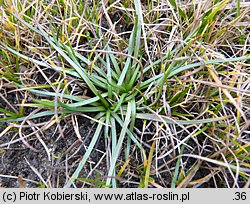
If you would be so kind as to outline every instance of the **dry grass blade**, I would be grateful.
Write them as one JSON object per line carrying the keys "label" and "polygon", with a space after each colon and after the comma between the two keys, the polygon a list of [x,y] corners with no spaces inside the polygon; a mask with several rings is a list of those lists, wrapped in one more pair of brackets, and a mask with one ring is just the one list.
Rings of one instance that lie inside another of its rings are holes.
{"label": "dry grass blade", "polygon": [[[203,157],[198,155],[186,154],[182,154],[184,155],[180,155],[186,157],[191,157],[205,161],[210,162],[219,166],[221,166],[225,167],[229,169],[237,170],[237,169],[239,168],[235,166],[230,164],[219,161],[205,157]],[[240,166],[239,170],[243,172],[250,173],[250,169],[245,168],[241,167]]]}
{"label": "dry grass blade", "polygon": [[49,188],[50,187],[44,179],[38,170],[32,165],[30,163],[26,158],[24,158],[27,163],[34,172],[46,187]]}
{"label": "dry grass blade", "polygon": [[198,170],[199,170],[201,163],[200,161],[198,164],[196,164],[194,168],[190,170],[183,180],[178,184],[177,188],[187,188],[190,183],[190,182],[193,178]]}
{"label": "dry grass blade", "polygon": [[147,188],[148,186],[150,175],[152,161],[153,157],[153,152],[154,154],[156,144],[156,140],[154,140],[150,150],[147,162],[147,164],[144,183],[144,188]]}
{"label": "dry grass blade", "polygon": [[[239,105],[234,99],[228,91],[227,89],[223,88],[222,89],[222,90],[226,96],[227,96],[230,101],[236,108],[241,114],[245,121],[249,121],[248,120],[245,114],[242,109]],[[215,81],[220,87],[223,86],[221,82],[215,72],[211,66],[208,67],[210,67],[209,71],[211,75]]]}

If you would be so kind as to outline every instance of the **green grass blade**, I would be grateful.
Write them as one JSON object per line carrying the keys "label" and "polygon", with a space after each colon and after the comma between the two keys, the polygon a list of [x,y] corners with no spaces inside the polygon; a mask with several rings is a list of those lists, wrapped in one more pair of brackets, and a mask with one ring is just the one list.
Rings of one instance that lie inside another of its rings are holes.
{"label": "green grass blade", "polygon": [[[45,111],[34,114],[29,117],[29,119],[33,119],[47,116],[54,115],[54,111],[48,110],[50,111]],[[19,117],[17,118],[2,118],[1,117],[0,122],[19,122],[24,120],[28,117]]]}
{"label": "green grass blade", "polygon": [[59,72],[67,72],[65,73],[69,74],[78,78],[80,78],[79,74],[77,72],[67,69],[53,65],[48,64],[40,60],[37,60],[26,56],[20,53],[4,44],[5,43],[0,42],[0,44],[4,47],[9,51],[14,54],[26,60],[38,65],[48,68],[52,69]]}
{"label": "green grass blade", "polygon": [[[130,68],[131,70],[131,59],[129,56],[126,61],[125,65],[119,78],[117,85],[120,86],[122,85],[125,79],[125,77],[128,79],[130,79],[131,76],[128,76],[129,70]],[[128,55],[132,55],[133,54],[135,41],[136,36],[137,26],[138,20],[137,20],[134,27],[132,31],[132,33],[129,40]]]}
{"label": "green grass blade", "polygon": [[[135,137],[129,129],[127,129],[127,133],[128,135],[131,139],[137,146],[139,149],[142,149],[142,145],[141,144]],[[124,122],[123,121],[118,115],[119,114],[113,113],[112,114],[112,115],[122,128],[124,126]]]}
{"label": "green grass blade", "polygon": [[87,107],[89,106],[81,107],[74,107],[70,106],[67,104],[62,103],[59,99],[58,101],[58,105],[64,108],[63,111],[67,110],[69,112],[99,112],[106,111],[106,108],[103,106],[98,106],[92,107],[94,106]]}
{"label": "green grass blade", "polygon": [[224,120],[228,117],[220,117],[207,119],[191,120],[176,120],[169,118],[165,116],[145,113],[137,113],[135,118],[147,120],[151,120],[161,122],[163,122],[163,119],[166,123],[171,124],[179,124],[183,125],[198,124],[203,124],[213,122],[222,121],[220,120]]}
{"label": "green grass blade", "polygon": [[128,102],[127,110],[125,120],[123,125],[122,128],[117,144],[116,149],[115,147],[115,152],[112,153],[112,157],[110,167],[108,173],[108,177],[106,181],[106,185],[109,186],[111,181],[111,176],[113,175],[116,163],[116,162],[121,151],[123,142],[130,122],[130,119],[132,111],[131,102]]}
{"label": "green grass blade", "polygon": [[[176,187],[177,179],[178,181],[179,170],[181,163],[181,158],[180,156],[177,160],[176,164],[175,169],[171,183],[171,188],[175,188]],[[180,154],[184,154],[183,153],[185,149],[186,145],[182,145],[180,150]],[[189,140],[188,138],[185,143],[187,144]]]}
{"label": "green grass blade", "polygon": [[[134,132],[134,129],[136,117],[136,106],[135,99],[131,100],[131,120],[129,128],[130,132]],[[129,136],[127,139],[127,145],[125,155],[125,159],[128,160],[130,152],[131,140],[131,139]]]}
{"label": "green grass blade", "polygon": [[109,103],[103,98],[99,92],[95,87],[91,81],[90,81],[89,77],[84,69],[76,64],[72,59],[67,56],[61,48],[57,46],[51,41],[49,37],[43,29],[38,24],[38,27],[40,31],[41,32],[43,37],[47,40],[56,51],[75,69],[81,77],[86,83],[90,89],[95,95],[99,97],[101,101],[107,109],[109,107]]}
{"label": "green grass blade", "polygon": [[106,64],[107,72],[107,79],[109,83],[108,86],[108,98],[111,99],[112,97],[112,86],[110,85],[112,73],[111,69],[112,70],[110,63],[110,59],[108,54],[106,54],[106,58],[107,66]]}
{"label": "green grass blade", "polygon": [[19,117],[21,116],[13,112],[6,110],[2,108],[0,108],[0,113],[4,113],[6,115],[13,117],[14,118]]}
{"label": "green grass blade", "polygon": [[[110,53],[109,55],[113,65],[114,65],[115,70],[117,75],[119,76],[121,74],[121,70],[120,69],[117,61],[114,55],[115,54]],[[111,51],[111,49],[107,44],[107,50],[110,51]],[[118,78],[115,79],[118,80]]]}
{"label": "green grass blade", "polygon": [[104,128],[104,134],[105,138],[108,138],[109,136],[109,130],[110,126],[109,128],[111,116],[110,111],[106,111],[106,120],[105,118],[106,122],[105,120],[106,126]]}
{"label": "green grass blade", "polygon": [[114,110],[111,112],[117,112],[118,110],[121,106],[122,105],[127,94],[125,93],[123,93],[120,98],[118,102],[115,104],[117,106],[114,106]]}
{"label": "green grass blade", "polygon": [[[97,141],[100,135],[103,125],[104,124],[100,123],[98,123],[98,125],[96,129],[95,133],[82,159],[74,173],[73,173],[71,177],[68,181],[64,187],[65,188],[69,188],[74,183],[75,179],[77,179],[84,166],[88,159]],[[102,118],[101,121],[102,122],[104,121],[104,118]]]}
{"label": "green grass blade", "polygon": [[175,0],[169,0],[169,1],[172,5],[178,12],[180,16],[184,19],[186,18],[185,12],[179,7]]}
{"label": "green grass blade", "polygon": [[[68,94],[57,93],[46,91],[37,90],[35,89],[40,87],[26,87],[17,84],[15,85],[24,90],[28,90],[28,91],[38,95],[41,96],[53,97],[57,97],[59,98],[61,97],[65,99],[68,99],[80,102],[78,105],[78,103],[74,103],[70,104],[72,107],[76,106],[74,107],[90,104],[99,100],[98,96],[90,99],[84,99],[80,97]],[[107,93],[105,93],[101,95],[104,97],[108,96],[107,95]],[[90,102],[86,102],[89,100],[90,100]]]}
{"label": "green grass blade", "polygon": [[203,61],[202,63],[200,62],[195,63],[191,64],[181,67],[173,68],[173,69],[169,75],[169,77],[167,78],[169,78],[183,71],[193,68],[201,66],[205,64],[206,65],[211,64],[215,64],[224,63],[240,61],[249,60],[250,58],[250,56],[246,56],[242,57],[228,58],[223,59],[219,59]]}
{"label": "green grass blade", "polygon": [[[250,58],[250,56],[246,56],[242,57],[228,58],[223,59],[219,59],[203,61],[202,63],[200,62],[189,64],[182,67],[174,67],[170,73],[168,77],[169,78],[174,77],[172,76],[176,75],[181,72],[189,69],[201,66],[205,64],[205,65],[212,64],[216,64],[232,62],[242,61],[249,60]],[[148,86],[148,84],[149,84],[155,81],[160,81],[164,75],[164,73],[159,74],[143,82],[139,87],[141,89]]]}
{"label": "green grass blade", "polygon": [[[28,23],[23,20],[18,16],[14,14],[12,15],[15,17],[25,25],[31,29],[32,30],[43,36],[58,53],[75,69],[80,76],[86,83],[92,92],[97,96],[98,96],[106,108],[110,107],[109,106],[109,103],[101,96],[99,92],[92,83],[89,78],[85,70],[80,67],[71,59],[64,53],[64,51],[53,42],[53,38],[49,37],[48,35],[42,28],[38,23],[37,25],[39,29],[39,31]],[[34,60],[29,58],[27,60],[34,62],[41,65],[41,64],[38,60]],[[43,63],[46,67],[51,68],[51,66],[49,66],[45,63]],[[7,50],[7,46],[3,44],[6,48]]]}
{"label": "green grass blade", "polygon": [[[194,37],[198,30],[199,26],[197,26],[189,35],[183,42],[178,45],[175,49],[170,52],[170,56],[176,53],[177,51],[178,50],[184,46],[182,45],[185,45],[187,43]],[[149,70],[160,63],[161,63],[165,60],[169,58],[169,54],[167,55],[166,55],[159,59],[155,61],[151,64],[144,68],[143,71],[144,74]]]}
{"label": "green grass blade", "polygon": [[[115,120],[112,116],[110,120],[111,126],[111,133],[112,143],[111,150],[112,154],[114,154],[117,144],[117,139],[116,124]],[[112,187],[115,188],[116,188],[116,180],[114,177],[112,180]],[[116,168],[114,168],[114,172],[113,175],[115,178],[116,172]]]}

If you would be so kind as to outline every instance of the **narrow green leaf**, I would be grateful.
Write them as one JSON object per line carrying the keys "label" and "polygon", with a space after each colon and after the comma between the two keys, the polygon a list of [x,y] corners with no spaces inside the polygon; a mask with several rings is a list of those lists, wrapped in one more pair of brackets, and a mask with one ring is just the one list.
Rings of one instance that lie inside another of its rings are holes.
{"label": "narrow green leaf", "polygon": [[[136,117],[136,106],[135,99],[132,99],[131,102],[131,120],[129,128],[130,132],[134,132],[134,129]],[[130,152],[131,140],[131,139],[129,136],[127,139],[127,145],[125,155],[125,159],[128,160]]]}
{"label": "narrow green leaf", "polygon": [[62,103],[59,99],[58,102],[58,104],[65,109],[63,111],[67,110],[73,112],[99,112],[106,111],[106,108],[103,106],[98,106],[92,107],[94,106],[88,107],[89,106],[81,107],[72,107],[67,104]]}
{"label": "narrow green leaf", "polygon": [[109,136],[109,131],[110,119],[110,115],[111,117],[110,111],[106,111],[106,126],[104,128],[104,134],[105,138],[108,138]]}
{"label": "narrow green leaf", "polygon": [[108,173],[108,177],[106,181],[106,184],[107,186],[110,185],[111,179],[110,177],[113,175],[114,170],[116,163],[116,162],[121,151],[123,142],[128,128],[130,122],[131,112],[132,112],[131,107],[131,102],[128,102],[127,110],[125,120],[123,125],[122,128],[118,142],[114,153],[112,153],[112,158],[110,166]]}
{"label": "narrow green leaf", "polygon": [[107,73],[107,79],[109,83],[108,86],[108,98],[111,99],[112,97],[112,86],[110,86],[111,79],[111,75],[112,71],[111,72],[112,68],[111,70],[109,55],[107,53],[106,55],[106,59],[107,65],[106,63]]}
{"label": "narrow green leaf", "polygon": [[[137,146],[139,149],[142,149],[142,145],[141,144],[135,137],[128,128],[127,130],[127,133],[128,135],[131,139]],[[112,114],[112,115],[122,128],[124,126],[124,122],[123,121],[118,115],[119,114],[113,113]]]}
{"label": "narrow green leaf", "polygon": [[[29,117],[29,119],[33,119],[42,117],[47,116],[54,115],[54,111],[45,111],[41,112],[34,114]],[[25,120],[27,117],[19,117],[17,118],[1,118],[0,121],[5,122],[17,122]]]}
{"label": "narrow green leaf", "polygon": [[191,69],[192,68],[201,66],[205,64],[205,65],[212,64],[226,63],[231,62],[242,61],[250,59],[250,56],[246,56],[242,57],[228,58],[223,59],[219,59],[203,61],[202,63],[200,62],[195,63],[191,64],[181,67],[177,67],[172,70],[171,73],[170,73],[168,78],[169,78],[185,70]]}
{"label": "narrow green leaf", "polygon": [[[131,59],[132,58],[128,57],[125,63],[125,65],[119,78],[117,85],[120,86],[122,85],[125,79],[126,76],[129,80],[130,78],[130,76],[128,76],[129,69],[131,68]],[[133,54],[135,41],[137,29],[138,19],[135,23],[135,25],[133,29],[129,40],[128,55],[132,55]]]}
{"label": "narrow green leaf", "polygon": [[122,105],[127,94],[125,93],[123,93],[120,98],[118,102],[118,104],[117,102],[115,107],[114,105],[114,110],[111,112],[117,112],[118,110],[121,106]]}
{"label": "narrow green leaf", "polygon": [[109,104],[101,95],[90,80],[85,70],[77,64],[65,54],[61,48],[56,46],[50,39],[46,32],[38,25],[38,27],[43,36],[54,48],[70,65],[76,70],[81,77],[86,83],[90,89],[95,95],[99,97],[101,101],[107,109],[109,106]]}
{"label": "narrow green leaf", "polygon": [[189,121],[183,120],[176,120],[169,118],[165,116],[155,115],[156,114],[141,113],[137,113],[135,118],[147,120],[151,120],[161,122],[163,122],[163,119],[166,123],[171,124],[179,124],[183,125],[198,124],[213,122],[224,120],[228,117],[207,118],[209,119],[190,120]]}
{"label": "narrow green leaf", "polygon": [[[114,154],[117,144],[117,139],[116,124],[115,120],[112,116],[110,120],[111,124],[111,130],[112,144],[112,148],[111,146],[112,152],[111,150],[112,155]],[[114,177],[112,180],[112,187],[115,188],[116,188],[116,180]],[[115,178],[116,174],[116,168],[114,168],[114,172],[113,175]]]}
{"label": "narrow green leaf", "polygon": [[[121,73],[121,70],[120,69],[117,61],[115,57],[111,52],[109,55],[113,65],[114,65],[115,70],[117,74],[118,77]],[[111,47],[110,49],[109,45],[107,45],[107,50],[110,51],[111,51]],[[118,80],[118,78],[115,79]]]}
{"label": "narrow green leaf", "polygon": [[[95,132],[94,136],[92,138],[91,142],[88,147],[82,159],[77,168],[74,172],[73,174],[64,187],[64,188],[68,188],[71,187],[71,186],[78,177],[83,168],[89,157],[99,137],[102,129],[103,125],[102,123],[98,123],[98,125]],[[104,122],[104,118],[103,119],[102,117],[101,122]]]}

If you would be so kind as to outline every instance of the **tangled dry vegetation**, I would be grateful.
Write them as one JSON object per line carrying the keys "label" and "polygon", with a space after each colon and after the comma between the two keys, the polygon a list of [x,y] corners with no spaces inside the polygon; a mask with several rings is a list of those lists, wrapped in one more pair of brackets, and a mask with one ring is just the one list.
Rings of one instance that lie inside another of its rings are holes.
{"label": "tangled dry vegetation", "polygon": [[186,187],[248,187],[250,183],[250,128],[250,57],[249,48],[250,2],[245,1],[213,0],[188,0],[184,1],[162,0],[119,0],[115,1],[103,0],[92,1],[66,0],[2,0],[0,4],[0,126],[0,186],[5,187]]}

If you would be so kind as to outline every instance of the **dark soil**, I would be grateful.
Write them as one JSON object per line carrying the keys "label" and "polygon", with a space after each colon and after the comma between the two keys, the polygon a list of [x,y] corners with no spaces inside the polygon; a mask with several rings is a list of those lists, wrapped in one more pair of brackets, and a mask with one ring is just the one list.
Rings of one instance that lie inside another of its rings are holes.
{"label": "dark soil", "polygon": [[[41,180],[34,169],[36,169],[45,181],[48,179],[51,183],[51,187],[63,187],[66,180],[65,169],[66,171],[65,163],[66,157],[72,155],[73,151],[80,148],[77,154],[68,160],[68,171],[71,172],[78,165],[74,163],[81,158],[85,151],[84,145],[77,138],[72,127],[67,127],[64,131],[64,136],[58,139],[59,133],[55,130],[56,124],[49,129],[43,132],[43,140],[53,155],[49,162],[48,156],[43,146],[36,138],[29,140],[29,144],[40,152],[36,152],[24,145],[21,141],[6,147],[1,148],[0,174],[8,176],[20,177],[21,176],[25,179],[33,180],[34,182],[28,182],[24,181],[27,187],[36,187],[43,186],[43,183],[36,182]],[[80,134],[84,137],[81,138],[87,143],[89,142],[92,124],[87,119],[81,118]],[[16,178],[6,178],[5,176],[1,176],[0,185],[2,187],[20,187]],[[2,137],[0,143],[1,144],[9,142],[14,136],[18,137],[14,131],[12,131]],[[97,162],[99,155],[94,152],[93,155],[93,162]],[[83,173],[87,175],[88,171],[86,168]]]}

